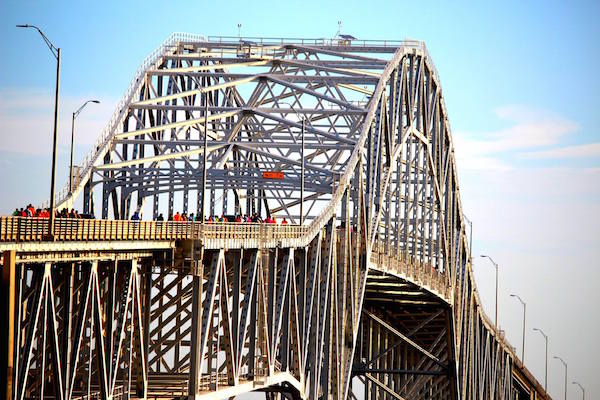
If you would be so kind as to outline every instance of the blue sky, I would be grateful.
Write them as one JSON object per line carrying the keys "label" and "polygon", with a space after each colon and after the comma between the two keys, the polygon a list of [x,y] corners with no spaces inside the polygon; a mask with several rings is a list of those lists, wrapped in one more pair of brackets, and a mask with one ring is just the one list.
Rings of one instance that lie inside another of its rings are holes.
{"label": "blue sky", "polygon": [[[596,307],[600,300],[595,286],[600,280],[600,132],[600,80],[597,67],[600,63],[600,2],[506,1],[496,3],[368,1],[236,2],[54,2],[6,0],[0,3],[0,196],[0,214],[29,202],[39,203],[48,192],[55,62],[36,31],[14,28],[18,22],[39,25],[63,53],[58,185],[66,182],[70,113],[90,97],[103,101],[100,105],[90,104],[77,120],[76,161],[82,158],[110,116],[140,62],[172,32],[181,31],[212,35],[237,36],[237,23],[241,23],[243,36],[284,37],[332,37],[337,30],[337,20],[343,21],[343,31],[361,39],[420,39],[426,42],[440,75],[454,137],[464,210],[474,222],[474,254],[490,253],[501,266],[500,322],[512,343],[520,349],[520,304],[507,296],[514,291],[528,301],[528,325],[543,328],[551,337],[550,351],[568,360],[570,375],[588,387],[588,397],[600,396],[600,383],[594,376],[600,350],[594,337],[600,329],[600,318]],[[526,364],[543,381],[543,341],[529,330],[526,347]],[[486,310],[493,311],[493,269],[476,259],[475,270]],[[561,366],[550,361],[550,391],[556,398],[562,393]]]}

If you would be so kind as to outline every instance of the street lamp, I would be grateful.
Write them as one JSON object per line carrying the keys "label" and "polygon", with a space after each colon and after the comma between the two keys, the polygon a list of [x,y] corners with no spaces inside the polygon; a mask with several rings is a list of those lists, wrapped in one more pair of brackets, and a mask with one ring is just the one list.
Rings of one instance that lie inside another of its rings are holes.
{"label": "street lamp", "polygon": [[203,153],[203,168],[202,191],[200,218],[202,223],[206,222],[205,221],[205,204],[206,190],[207,170],[207,166],[208,158],[207,154],[208,138],[208,114],[209,110],[208,103],[208,94],[205,92],[203,96],[204,98],[204,104],[205,108],[204,113],[204,130]]}
{"label": "street lamp", "polygon": [[573,381],[572,384],[574,384],[578,386],[579,386],[582,391],[582,400],[585,400],[585,390],[583,386],[579,383],[575,381]]}
{"label": "street lamp", "polygon": [[482,258],[488,258],[494,266],[495,268],[496,273],[495,278],[496,287],[495,306],[495,327],[497,331],[498,325],[498,264],[489,256],[485,255],[481,255]]}
{"label": "street lamp", "polygon": [[565,387],[564,400],[567,400],[567,380],[568,368],[567,364],[561,357],[555,356],[552,358],[557,359],[563,364],[563,365],[565,369],[565,383],[564,381]]}
{"label": "street lamp", "polygon": [[510,294],[510,296],[518,299],[522,305],[523,307],[523,326],[522,347],[522,354],[521,361],[524,366],[524,359],[525,339],[526,319],[526,304],[518,295],[514,294]]}
{"label": "street lamp", "polygon": [[280,102],[281,104],[285,104],[289,106],[296,114],[301,120],[302,125],[301,126],[301,183],[300,210],[300,225],[304,225],[304,216],[303,209],[304,199],[305,177],[305,140],[306,118],[304,115],[300,115],[296,109],[290,104],[286,102]]}
{"label": "street lamp", "polygon": [[83,105],[72,114],[72,124],[71,141],[70,160],[70,164],[69,187],[69,194],[72,194],[73,186],[73,158],[74,136],[74,123],[76,118],[81,112],[85,106],[89,103],[94,103],[98,104],[101,102],[97,100],[87,100]]}
{"label": "street lamp", "polygon": [[547,394],[547,386],[548,366],[548,338],[546,334],[540,329],[536,328],[533,328],[533,330],[538,332],[544,337],[545,341],[546,354],[545,361],[545,377],[544,384],[545,382],[544,389]]}
{"label": "street lamp", "polygon": [[59,91],[60,85],[60,56],[61,52],[60,48],[55,47],[42,31],[37,26],[25,24],[23,25],[15,25],[19,28],[29,28],[36,29],[42,37],[44,41],[57,61],[56,74],[55,101],[53,136],[53,148],[51,170],[50,206],[50,210],[48,232],[48,239],[54,240],[55,201],[55,188],[56,168],[57,146],[58,124]]}
{"label": "street lamp", "polygon": [[472,233],[473,225],[471,220],[463,213],[463,215],[464,219],[468,222],[470,226],[469,235],[469,259],[472,264]]}

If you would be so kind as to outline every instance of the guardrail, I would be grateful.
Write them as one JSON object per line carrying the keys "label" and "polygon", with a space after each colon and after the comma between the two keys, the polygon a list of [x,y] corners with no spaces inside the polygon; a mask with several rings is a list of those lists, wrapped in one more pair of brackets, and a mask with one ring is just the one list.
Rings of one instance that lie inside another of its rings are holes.
{"label": "guardrail", "polygon": [[[307,226],[248,223],[222,223],[204,224],[196,222],[102,220],[56,218],[55,223],[54,241],[107,241],[140,240],[167,241],[181,239],[217,239],[272,241],[299,238],[307,232]],[[39,242],[44,241],[48,232],[49,219],[17,217],[0,217],[0,242]]]}
{"label": "guardrail", "polygon": [[412,281],[430,289],[436,292],[448,301],[450,298],[450,287],[446,275],[436,269],[429,263],[422,262],[416,257],[404,250],[387,249],[383,243],[375,242],[371,254],[371,262],[386,270],[397,273],[404,276]]}
{"label": "guardrail", "polygon": [[[309,231],[309,226],[268,224],[264,223],[219,223],[203,224],[199,222],[104,220],[56,218],[55,223],[54,241],[65,242],[114,241],[171,241],[181,239],[249,241],[257,243],[275,243],[283,240],[303,238]],[[404,275],[431,288],[447,298],[449,291],[445,275],[435,269],[432,265],[422,262],[407,252],[388,249],[383,244],[375,242],[371,254],[371,262]],[[17,243],[46,241],[49,220],[44,218],[8,217],[0,217],[0,242],[10,242]]]}
{"label": "guardrail", "polygon": [[421,43],[420,41],[407,39],[403,40],[366,40],[338,38],[287,38],[265,37],[248,37],[226,36],[207,36],[208,41],[217,43],[234,44],[251,41],[256,45],[274,45],[297,44],[309,46],[310,45],[317,46],[342,45],[352,47],[365,47],[369,46],[380,47],[389,47],[396,48],[405,45],[411,45]]}

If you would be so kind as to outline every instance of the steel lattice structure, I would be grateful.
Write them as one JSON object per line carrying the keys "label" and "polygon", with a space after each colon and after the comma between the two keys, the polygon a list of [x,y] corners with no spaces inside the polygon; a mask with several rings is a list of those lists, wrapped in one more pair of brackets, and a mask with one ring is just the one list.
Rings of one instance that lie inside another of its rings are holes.
{"label": "steel lattice structure", "polygon": [[[472,399],[549,398],[484,314],[475,287],[463,217],[450,128],[438,74],[422,42],[208,38],[176,34],[144,62],[109,125],[77,173],[74,194],[63,191],[58,203],[70,205],[81,194],[86,212],[95,211],[104,218],[127,219],[134,210],[150,210],[155,218],[160,212],[204,212],[211,215],[256,213],[286,218],[303,226],[211,225],[173,223],[65,225],[68,245],[50,244],[42,250],[22,244],[5,245],[3,276],[9,299],[14,299],[14,330],[10,398],[22,399],[52,393],[58,398],[200,398],[223,399],[258,390],[273,398]],[[104,229],[101,242],[88,232]],[[275,172],[284,179],[270,179],[266,173]],[[11,232],[6,221],[0,232]],[[101,201],[94,206],[94,192]]]}

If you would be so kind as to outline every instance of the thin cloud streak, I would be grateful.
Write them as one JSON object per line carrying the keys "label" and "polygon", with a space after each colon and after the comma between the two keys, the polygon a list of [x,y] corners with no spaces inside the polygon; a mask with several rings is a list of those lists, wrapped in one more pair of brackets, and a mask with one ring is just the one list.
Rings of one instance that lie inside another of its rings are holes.
{"label": "thin cloud streak", "polygon": [[600,142],[596,143],[592,143],[570,146],[547,150],[527,153],[523,154],[523,158],[534,159],[551,159],[574,158],[581,158],[600,157]]}
{"label": "thin cloud streak", "polygon": [[509,123],[508,127],[493,131],[479,133],[455,131],[454,139],[457,162],[460,168],[471,170],[509,170],[516,167],[506,160],[507,156],[523,153],[528,150],[528,154],[534,154],[542,149],[559,144],[562,139],[577,132],[580,127],[576,123],[555,113],[547,111],[524,106],[507,106],[494,109],[494,113],[499,120]]}

